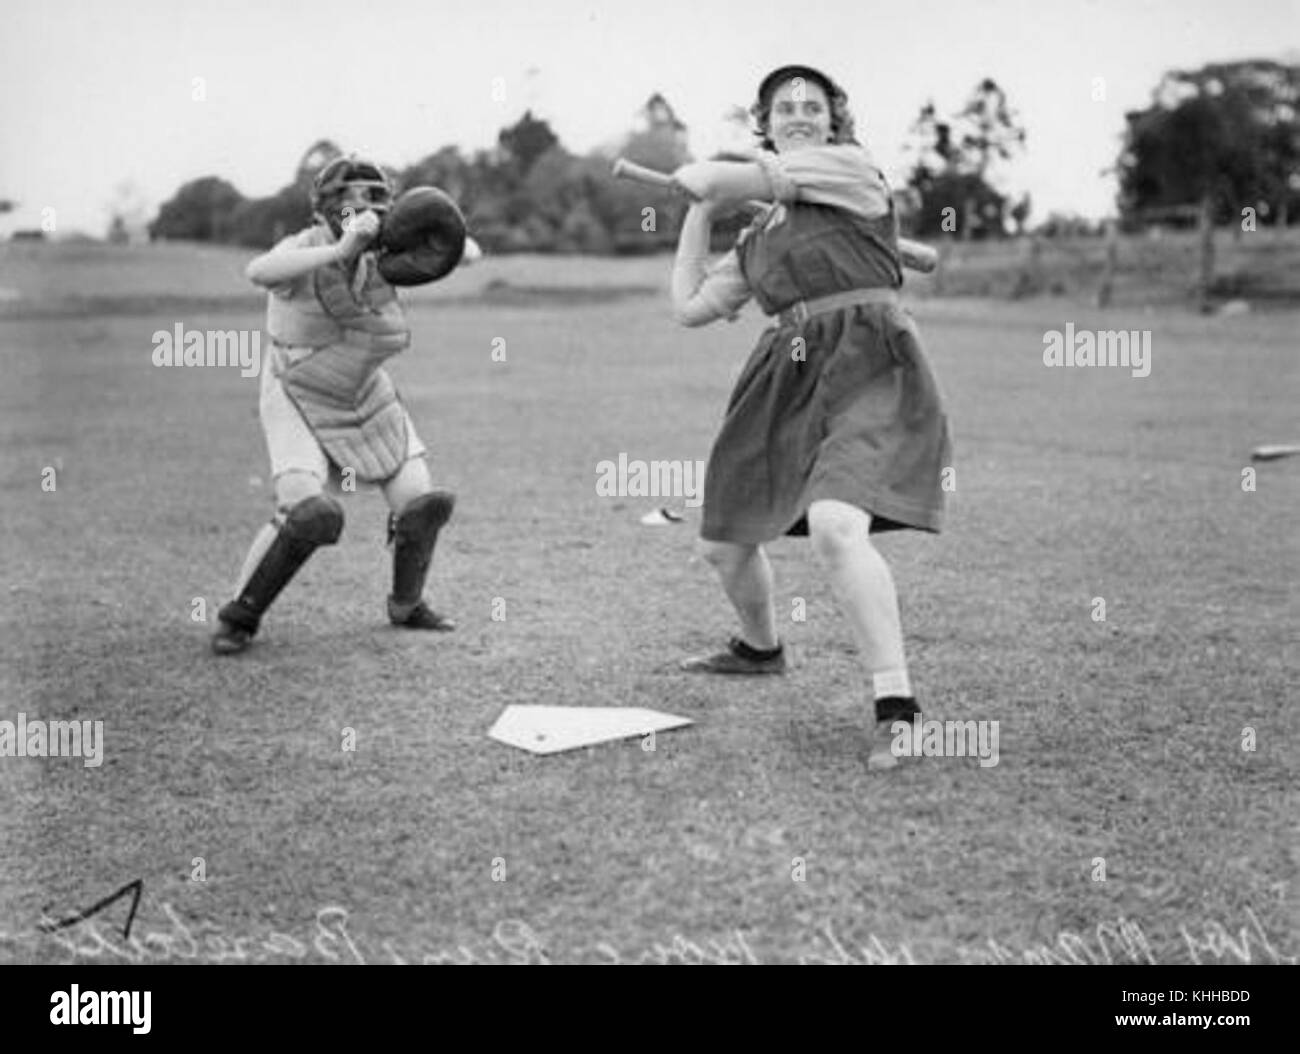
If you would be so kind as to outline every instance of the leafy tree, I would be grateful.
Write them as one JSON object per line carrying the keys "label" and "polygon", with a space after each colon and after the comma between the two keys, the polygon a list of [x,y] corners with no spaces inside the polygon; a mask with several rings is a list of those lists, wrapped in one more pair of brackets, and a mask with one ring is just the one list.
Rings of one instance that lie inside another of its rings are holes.
{"label": "leafy tree", "polygon": [[150,239],[178,239],[202,241],[219,241],[233,213],[245,200],[233,185],[217,177],[204,177],[185,184],[178,190],[175,196],[160,207],[159,214],[149,226]]}
{"label": "leafy tree", "polygon": [[574,252],[592,254],[607,254],[613,250],[613,240],[609,232],[596,216],[587,200],[583,198],[569,211],[560,228],[556,248],[562,252]]}
{"label": "leafy tree", "polygon": [[1027,191],[1010,209],[1008,215],[1016,225],[1017,236],[1024,235],[1028,218],[1032,210],[1032,204],[1030,195]]}
{"label": "leafy tree", "polygon": [[959,137],[956,154],[959,165],[969,172],[973,172],[983,179],[987,179],[993,166],[999,161],[1009,161],[1024,148],[1026,132],[1015,112],[1011,110],[1004,91],[990,78],[985,78],[974,90],[955,122]]}
{"label": "leafy tree", "polygon": [[500,131],[497,144],[507,159],[513,163],[515,172],[519,178],[525,178],[537,160],[558,143],[558,139],[546,121],[535,118],[529,109],[516,124]]}
{"label": "leafy tree", "polygon": [[1240,218],[1242,208],[1264,202],[1260,221],[1285,222],[1297,209],[1300,188],[1293,185],[1293,175],[1300,167],[1300,67],[1264,60],[1211,64],[1197,70],[1168,72],[1158,84],[1149,107],[1128,114],[1124,144],[1118,162],[1121,215],[1127,227],[1137,226],[1152,211],[1174,212],[1178,206],[1200,205],[1217,223]]}
{"label": "leafy tree", "polygon": [[434,186],[443,190],[453,198],[467,214],[474,208],[479,193],[470,161],[453,145],[442,148],[399,173],[395,182],[400,190],[416,186]]}
{"label": "leafy tree", "polygon": [[636,163],[661,171],[672,171],[691,160],[686,139],[686,128],[663,96],[656,92],[636,114],[634,130],[624,139],[620,151],[621,155]]}
{"label": "leafy tree", "polygon": [[593,153],[580,162],[579,173],[589,207],[595,217],[609,233],[613,252],[631,254],[658,252],[674,244],[685,208],[684,202],[669,191],[633,182],[618,180],[612,176],[610,159],[603,154]]}
{"label": "leafy tree", "polygon": [[[669,191],[614,179],[610,172],[610,157],[597,152],[587,159],[585,170],[592,208],[610,232],[614,251],[621,253],[645,253],[661,251],[673,247],[685,209],[684,202]],[[662,94],[654,93],[635,115],[632,128],[615,147],[616,152],[634,162],[659,171],[669,172],[691,160],[687,142],[687,130]]]}
{"label": "leafy tree", "polygon": [[911,128],[908,149],[915,156],[905,184],[919,194],[920,202],[913,219],[917,236],[925,237],[955,231],[965,238],[1003,235],[1010,201],[991,182],[1000,164],[1011,160],[1022,149],[1027,134],[997,83],[988,77],[976,86],[962,110],[945,121],[931,100],[923,106]]}
{"label": "leafy tree", "polygon": [[[454,146],[445,146],[392,176],[399,190],[418,185],[439,186],[458,202],[474,235],[489,252],[535,251],[646,252],[672,247],[684,209],[683,203],[669,192],[613,179],[609,156],[577,157],[566,151],[547,122],[527,111],[514,125],[501,129],[496,147],[466,156]],[[332,140],[322,139],[309,146],[296,168],[293,182],[271,197],[245,201],[231,185],[212,177],[186,185],[165,205],[150,229],[153,236],[225,241],[256,248],[267,248],[284,235],[311,223],[307,192],[320,167],[342,152]],[[687,161],[685,129],[662,96],[653,95],[637,116],[634,128],[614,149],[643,163],[668,171]]]}
{"label": "leafy tree", "polygon": [[271,197],[243,201],[233,212],[221,232],[221,240],[250,248],[268,249],[284,237],[311,225],[312,219],[309,201],[297,184],[286,187]]}
{"label": "leafy tree", "polygon": [[518,200],[529,214],[539,215],[557,228],[561,226],[570,212],[581,202],[585,202],[586,194],[577,160],[556,142],[537,160],[523,182]]}

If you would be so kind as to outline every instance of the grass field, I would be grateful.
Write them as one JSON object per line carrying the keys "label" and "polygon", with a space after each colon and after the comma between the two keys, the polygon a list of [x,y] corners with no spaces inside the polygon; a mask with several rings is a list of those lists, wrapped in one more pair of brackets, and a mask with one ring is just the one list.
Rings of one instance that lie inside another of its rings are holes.
{"label": "grass field", "polygon": [[[666,318],[667,260],[493,259],[411,299],[415,345],[391,366],[444,483],[460,494],[457,516],[440,541],[431,593],[462,625],[455,635],[402,634],[385,625],[384,503],[375,491],[348,495],[342,543],[318,554],[270,612],[256,648],[233,660],[209,655],[210,622],[271,502],[254,380],[231,370],[153,367],[154,330],[261,328],[261,310],[238,276],[246,256],[218,249],[0,246],[0,385],[5,581],[1,718],[103,720],[104,759],[0,757],[0,959],[8,961],[816,961],[1021,961],[1294,962],[1300,954],[1300,795],[1297,791],[1300,459],[1258,464],[1253,489],[1242,489],[1254,444],[1299,440],[1300,353],[1294,312],[1203,319],[1178,308],[1095,310],[1070,300],[920,300],[914,306],[953,419],[956,482],[943,535],[883,538],[900,587],[912,674],[929,717],[999,721],[1000,763],[933,757],[884,776],[865,771],[865,692],[849,636],[804,541],[773,545],[781,614],[803,597],[808,619],[785,626],[798,664],[788,677],[723,683],[675,672],[677,658],[721,642],[734,627],[716,581],[691,551],[699,510],[679,526],[641,526],[655,499],[597,497],[596,463],[607,458],[704,459],[761,317],[688,332]],[[484,733],[508,703],[649,706],[693,719],[645,751],[639,739],[540,759],[490,741]],[[1043,333],[1065,327],[1152,331],[1152,373],[1044,367]],[[138,910],[128,894],[74,926],[43,933],[41,919],[68,919],[137,881]]]}

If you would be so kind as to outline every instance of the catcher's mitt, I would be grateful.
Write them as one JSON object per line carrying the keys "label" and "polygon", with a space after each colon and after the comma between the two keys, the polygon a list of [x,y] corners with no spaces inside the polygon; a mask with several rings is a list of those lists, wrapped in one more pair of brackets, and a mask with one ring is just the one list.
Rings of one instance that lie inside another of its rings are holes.
{"label": "catcher's mitt", "polygon": [[430,186],[410,188],[398,197],[383,220],[378,247],[378,269],[386,280],[397,287],[426,284],[442,278],[460,263],[466,244],[466,225],[462,214],[453,199],[437,188]]}

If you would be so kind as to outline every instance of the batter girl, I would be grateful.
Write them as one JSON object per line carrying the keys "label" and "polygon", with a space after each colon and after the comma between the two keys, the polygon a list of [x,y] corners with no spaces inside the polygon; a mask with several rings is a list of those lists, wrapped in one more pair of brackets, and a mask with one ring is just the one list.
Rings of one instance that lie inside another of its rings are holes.
{"label": "batter girl", "polygon": [[[876,722],[868,767],[889,768],[898,763],[889,750],[889,726],[919,713],[906,662],[893,573],[871,539],[874,532],[908,528],[938,532],[943,505],[941,471],[952,463],[947,418],[914,322],[897,300],[902,280],[897,224],[889,188],[868,151],[856,143],[846,95],[829,76],[809,66],[786,66],[763,79],[753,109],[764,149],[753,163],[705,162],[684,166],[673,175],[679,186],[694,198],[681,230],[672,285],[675,318],[691,327],[732,316],[751,297],[773,318],[736,382],[706,473],[701,544],[740,620],[740,631],[721,652],[685,660],[687,670],[720,674],[781,674],[787,666],[776,625],[772,571],[763,545],[784,535],[807,535],[849,622],[871,681]],[[777,202],[714,267],[707,262],[710,227],[715,207],[755,198]]]}

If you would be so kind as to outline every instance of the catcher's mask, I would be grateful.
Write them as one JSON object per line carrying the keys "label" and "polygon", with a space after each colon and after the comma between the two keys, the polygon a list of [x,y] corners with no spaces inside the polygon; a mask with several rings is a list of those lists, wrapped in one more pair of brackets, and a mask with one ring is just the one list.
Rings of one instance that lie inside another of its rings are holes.
{"label": "catcher's mask", "polygon": [[353,187],[363,188],[368,207],[383,218],[391,206],[393,199],[393,187],[387,176],[377,164],[353,155],[338,157],[326,164],[315,177],[311,194],[312,211],[325,219],[336,238],[341,237],[343,228],[342,201],[346,190]]}

